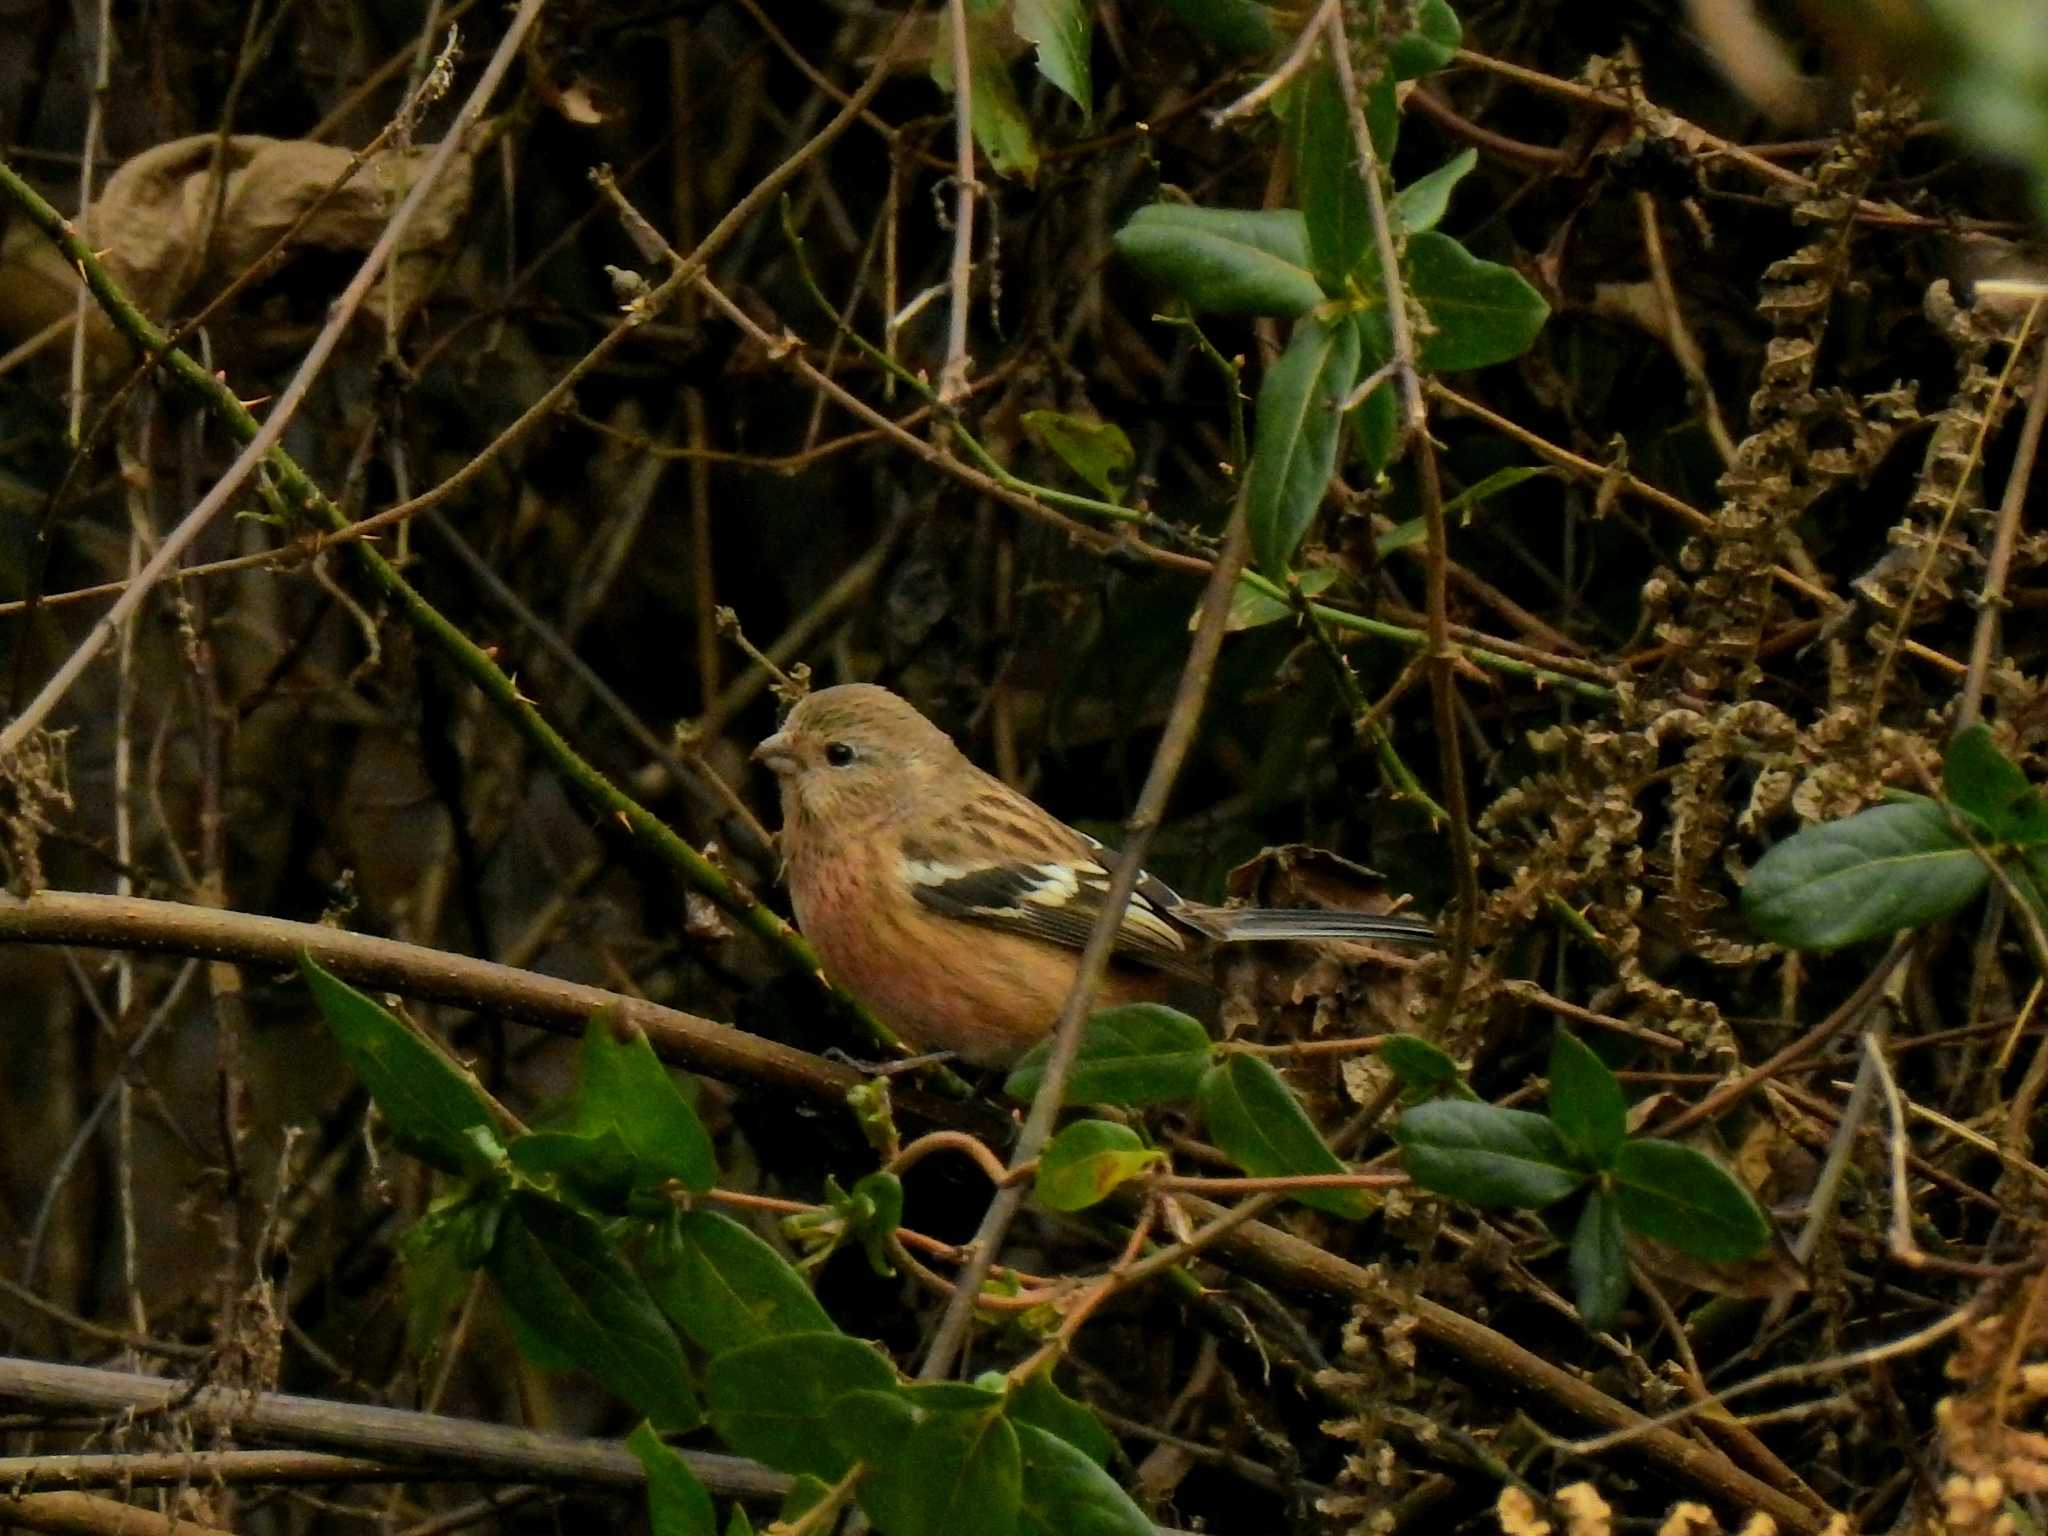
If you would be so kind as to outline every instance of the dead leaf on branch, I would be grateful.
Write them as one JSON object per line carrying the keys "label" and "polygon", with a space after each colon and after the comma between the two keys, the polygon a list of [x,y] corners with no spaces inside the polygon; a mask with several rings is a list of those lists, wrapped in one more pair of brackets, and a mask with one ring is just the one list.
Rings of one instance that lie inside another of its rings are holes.
{"label": "dead leaf on branch", "polygon": [[[238,134],[226,139],[224,165],[215,169],[221,138],[208,133],[166,142],[137,154],[114,171],[81,225],[111,275],[147,314],[158,319],[192,311],[257,261],[304,217],[286,250],[368,251],[434,152],[434,145],[385,150],[366,157],[349,177],[355,151],[307,141]],[[459,231],[472,200],[475,158],[496,133],[496,123],[476,124],[409,225],[400,250],[362,308],[367,316],[408,315],[423,297],[436,265]],[[24,339],[74,311],[78,277],[62,255],[27,224],[16,224],[0,242],[0,339]],[[111,324],[94,310],[91,331],[95,351],[107,356],[116,339]]]}

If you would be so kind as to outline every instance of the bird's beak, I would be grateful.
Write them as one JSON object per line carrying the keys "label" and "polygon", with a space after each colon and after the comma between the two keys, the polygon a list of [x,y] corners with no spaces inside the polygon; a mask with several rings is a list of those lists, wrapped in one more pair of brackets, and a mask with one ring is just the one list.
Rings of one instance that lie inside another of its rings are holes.
{"label": "bird's beak", "polygon": [[785,776],[796,772],[799,765],[792,740],[786,732],[778,732],[762,740],[751,755],[754,761],[766,767],[778,776]]}

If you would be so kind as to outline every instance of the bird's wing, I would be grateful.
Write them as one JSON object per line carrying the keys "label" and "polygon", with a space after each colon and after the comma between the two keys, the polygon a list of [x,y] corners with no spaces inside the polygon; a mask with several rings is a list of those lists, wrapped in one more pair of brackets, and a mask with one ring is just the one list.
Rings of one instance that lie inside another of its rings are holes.
{"label": "bird's wing", "polygon": [[[1104,847],[991,780],[983,791],[921,836],[903,839],[903,875],[920,903],[948,917],[1023,934],[1074,949],[1082,948],[1102,908],[1110,880]],[[1115,951],[1157,967],[1199,977],[1206,973],[1192,959],[1196,936],[1172,917],[1182,899],[1157,878],[1142,874],[1117,930]]]}

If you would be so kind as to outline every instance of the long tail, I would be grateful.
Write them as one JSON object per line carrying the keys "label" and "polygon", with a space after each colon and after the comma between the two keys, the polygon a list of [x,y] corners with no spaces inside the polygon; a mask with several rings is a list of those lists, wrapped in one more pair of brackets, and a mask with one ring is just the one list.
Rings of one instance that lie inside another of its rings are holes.
{"label": "long tail", "polygon": [[1439,942],[1434,925],[1413,917],[1372,915],[1338,910],[1232,908],[1206,913],[1204,925],[1219,939],[1228,942],[1298,940],[1356,940],[1427,944]]}

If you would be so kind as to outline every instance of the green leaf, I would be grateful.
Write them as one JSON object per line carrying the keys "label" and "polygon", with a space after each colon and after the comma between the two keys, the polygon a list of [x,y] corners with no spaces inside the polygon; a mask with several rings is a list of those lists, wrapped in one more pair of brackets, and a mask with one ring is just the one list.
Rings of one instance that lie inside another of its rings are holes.
{"label": "green leaf", "polygon": [[1022,1464],[1017,1431],[1002,1412],[999,1399],[996,1406],[971,1412],[921,1412],[911,1433],[868,1460],[868,1471],[858,1490],[861,1507],[887,1536],[956,1536],[963,1532],[1001,1536],[1015,1536],[1022,1496]]}
{"label": "green leaf", "polygon": [[327,972],[302,949],[298,964],[316,1003],[347,1060],[383,1114],[398,1145],[422,1161],[450,1174],[479,1174],[497,1165],[503,1157],[488,1099],[474,1079],[377,1003]]}
{"label": "green leaf", "polygon": [[1325,300],[1312,272],[1305,223],[1300,212],[1228,210],[1163,203],[1139,209],[1112,238],[1117,252],[1144,276],[1169,290],[1199,314],[1299,316]]}
{"label": "green leaf", "polygon": [[1034,1197],[1049,1209],[1066,1212],[1083,1210],[1107,1197],[1117,1186],[1166,1161],[1158,1150],[1145,1148],[1135,1133],[1125,1126],[1102,1120],[1081,1120],[1069,1125],[1059,1132],[1040,1159],[1034,1182]]}
{"label": "green leaf", "polygon": [[[1001,175],[1014,175],[1028,183],[1034,180],[1040,160],[1002,50],[1000,31],[1003,19],[991,8],[969,5],[965,9],[971,94],[970,111],[973,136],[994,169]],[[954,88],[953,10],[950,6],[939,14],[929,73],[934,82],[950,93]]]}
{"label": "green leaf", "polygon": [[574,1208],[523,1190],[512,1195],[487,1267],[506,1306],[524,1328],[545,1341],[551,1357],[572,1360],[649,1418],[664,1433],[682,1432],[700,1424],[702,1416],[691,1388],[680,1346],[643,1285],[593,1219]]}
{"label": "green leaf", "polygon": [[819,1334],[837,1331],[798,1271],[775,1248],[748,1229],[715,1211],[677,1212],[656,1228],[643,1261],[648,1287],[661,1310],[689,1340],[714,1358],[731,1350],[792,1334]]}
{"label": "green leaf", "polygon": [[1228,52],[1237,53],[1260,52],[1274,47],[1280,39],[1270,8],[1253,0],[1166,0],[1166,8],[1205,43]]}
{"label": "green leaf", "polygon": [[1267,370],[1257,396],[1247,490],[1247,516],[1254,555],[1262,571],[1277,580],[1284,578],[1295,552],[1319,510],[1337,460],[1343,422],[1341,407],[1358,374],[1359,332],[1348,316],[1331,323],[1310,315],[1298,321],[1286,350]]}
{"label": "green leaf", "polygon": [[610,1211],[623,1204],[633,1187],[636,1164],[631,1151],[616,1132],[608,1127],[597,1135],[584,1135],[552,1131],[536,1132],[516,1138],[508,1149],[511,1168],[528,1183],[545,1187],[556,1186],[599,1211]]}
{"label": "green leaf", "polygon": [[1630,1289],[1630,1275],[1620,1216],[1614,1201],[1596,1187],[1584,1202],[1571,1244],[1570,1261],[1576,1304],[1586,1327],[1598,1332],[1614,1326]]}
{"label": "green leaf", "polygon": [[641,1031],[609,1010],[593,1015],[585,1030],[575,1108],[577,1127],[587,1133],[609,1128],[624,1142],[636,1164],[636,1182],[643,1187],[674,1179],[694,1194],[709,1190],[718,1172],[711,1142],[695,1113]]}
{"label": "green leaf", "polygon": [[1445,1089],[1452,1089],[1462,1084],[1462,1073],[1456,1061],[1434,1044],[1415,1035],[1396,1034],[1381,1042],[1374,1052],[1393,1072],[1404,1088],[1412,1093],[1426,1094]]}
{"label": "green leaf", "polygon": [[831,1495],[832,1487],[815,1476],[804,1474],[793,1479],[791,1487],[784,1497],[778,1511],[777,1523],[783,1525],[792,1524],[810,1511],[819,1507]]}
{"label": "green leaf", "polygon": [[[1233,594],[1225,623],[1226,633],[1252,629],[1293,617],[1296,611],[1292,604],[1255,586],[1247,576],[1241,575]],[[1306,597],[1314,598],[1331,586],[1340,573],[1335,566],[1310,567],[1297,573],[1301,590]],[[1198,610],[1190,619],[1191,629],[1200,616]]]}
{"label": "green leaf", "polygon": [[[1114,1454],[1117,1445],[1092,1408],[1063,1394],[1052,1379],[1050,1368],[1037,1372],[1010,1393],[1008,1410],[1015,1423],[1032,1425],[1067,1442],[1100,1466],[1105,1466]],[[990,1373],[999,1384],[1003,1379],[998,1373]]]}
{"label": "green leaf", "polygon": [[1829,950],[1928,923],[1956,912],[1982,889],[1989,876],[1984,863],[1958,837],[1941,805],[1923,802],[1876,806],[1844,819],[1808,827],[1770,849],[1753,869],[1741,895],[1744,914],[1758,935],[1796,950]]}
{"label": "green leaf", "polygon": [[1548,306],[1540,294],[1512,268],[1475,258],[1460,243],[1435,230],[1412,235],[1405,250],[1409,291],[1425,310],[1435,330],[1419,344],[1418,364],[1432,372],[1474,369],[1513,359],[1528,349],[1548,316]]}
{"label": "green leaf", "polygon": [[[1227,1054],[1203,1076],[1197,1099],[1211,1139],[1237,1166],[1256,1177],[1338,1174],[1350,1171],[1325,1143],[1292,1091],[1265,1059],[1236,1050]],[[1367,1216],[1373,1205],[1360,1189],[1310,1189],[1289,1194],[1297,1202],[1346,1219]]]}
{"label": "green leaf", "polygon": [[1021,1531],[1027,1536],[1155,1536],[1151,1522],[1104,1468],[1067,1441],[1027,1422],[1014,1426],[1022,1461]]}
{"label": "green leaf", "polygon": [[742,1505],[735,1503],[731,1509],[724,1536],[755,1536],[754,1529]]}
{"label": "green leaf", "polygon": [[1092,111],[1090,60],[1092,17],[1091,0],[1013,0],[1012,24],[1019,37],[1035,45],[1039,72],[1080,107],[1084,115]]}
{"label": "green leaf", "polygon": [[[1192,1098],[1213,1046],[1204,1026],[1186,1014],[1160,1004],[1141,1003],[1100,1010],[1087,1020],[1066,1089],[1067,1104],[1141,1106]],[[1047,1039],[1027,1052],[1006,1078],[1004,1093],[1019,1103],[1030,1104],[1037,1094],[1053,1042]]]}
{"label": "green leaf", "polygon": [[847,1229],[862,1245],[872,1270],[879,1276],[893,1276],[896,1271],[888,1255],[888,1242],[900,1227],[904,1205],[903,1187],[897,1175],[886,1170],[878,1170],[862,1177],[854,1186],[846,1209]]}
{"label": "green leaf", "polygon": [[1023,413],[1019,421],[1033,441],[1058,457],[1105,500],[1120,504],[1128,490],[1135,454],[1127,435],[1116,425],[1087,417],[1050,410],[1036,410]]}
{"label": "green leaf", "polygon": [[1770,1231],[1767,1219],[1748,1191],[1714,1160],[1692,1147],[1669,1141],[1635,1139],[1624,1143],[1613,1166],[1613,1188],[1622,1222],[1631,1230],[1709,1262],[1735,1262],[1755,1257],[1768,1244]]}
{"label": "green leaf", "polygon": [[650,1536],[717,1536],[718,1527],[711,1497],[683,1459],[660,1439],[650,1423],[643,1422],[627,1438],[626,1445],[647,1472]]}
{"label": "green leaf", "polygon": [[1485,502],[1504,491],[1534,478],[1554,477],[1556,472],[1548,468],[1535,466],[1508,466],[1491,473],[1444,504],[1443,513],[1447,519]]}
{"label": "green leaf", "polygon": [[1359,265],[1373,239],[1364,179],[1348,114],[1332,64],[1326,50],[1297,77],[1289,95],[1289,119],[1298,165],[1297,177],[1314,273],[1325,294],[1342,295],[1348,278]]}
{"label": "green leaf", "polygon": [[407,1307],[406,1344],[414,1360],[427,1360],[438,1350],[454,1312],[469,1289],[472,1274],[482,1262],[495,1238],[501,1208],[496,1201],[462,1197],[458,1203],[435,1204],[400,1239]]}
{"label": "green leaf", "polygon": [[1618,1080],[1596,1053],[1569,1031],[1559,1026],[1555,1033],[1549,1060],[1549,1114],[1567,1148],[1586,1168],[1603,1169],[1609,1167],[1626,1134],[1627,1104]]}
{"label": "green leaf", "polygon": [[1442,166],[1400,189],[1393,201],[1393,211],[1402,226],[1412,234],[1434,229],[1446,212],[1452,191],[1477,163],[1477,150],[1468,148]]}
{"label": "green leaf", "polygon": [[866,1388],[849,1393],[836,1400],[826,1429],[847,1464],[879,1461],[891,1455],[914,1431],[925,1416],[904,1387],[886,1389]]}
{"label": "green leaf", "polygon": [[1401,116],[1395,78],[1392,70],[1382,69],[1373,79],[1360,81],[1361,107],[1379,164],[1383,167],[1391,165],[1396,147]]}
{"label": "green leaf", "polygon": [[[1351,411],[1356,462],[1368,477],[1376,481],[1390,460],[1400,440],[1400,408],[1394,376],[1390,373]],[[1357,384],[1381,370],[1393,357],[1393,347],[1387,315],[1383,307],[1358,312],[1351,319],[1360,341]]]}
{"label": "green leaf", "polygon": [[1391,44],[1388,56],[1389,69],[1396,78],[1402,80],[1417,78],[1441,69],[1451,62],[1462,43],[1462,27],[1448,0],[1419,0],[1415,10],[1416,25],[1411,31]]}
{"label": "green leaf", "polygon": [[871,1346],[837,1333],[801,1333],[782,1336],[729,1351],[712,1359],[705,1382],[712,1426],[731,1450],[792,1474],[809,1473],[830,1482],[842,1476],[854,1460],[840,1449],[828,1430],[840,1399],[853,1392],[894,1392],[897,1375],[888,1360]]}
{"label": "green leaf", "polygon": [[1944,767],[1944,794],[1957,808],[1982,823],[1992,841],[2030,846],[2048,842],[2048,806],[2020,769],[1997,746],[1989,727],[1979,722],[1957,733],[1947,752]]}
{"label": "green leaf", "polygon": [[1552,1121],[1543,1115],[1471,1101],[1447,1099],[1421,1104],[1404,1112],[1393,1133],[1403,1150],[1404,1165],[1419,1186],[1485,1208],[1540,1208],[1566,1196],[1586,1181]]}

